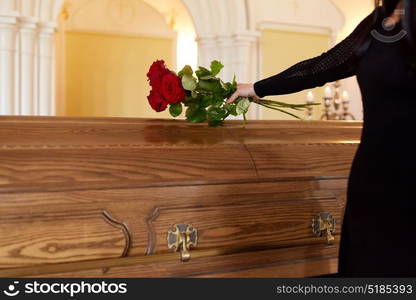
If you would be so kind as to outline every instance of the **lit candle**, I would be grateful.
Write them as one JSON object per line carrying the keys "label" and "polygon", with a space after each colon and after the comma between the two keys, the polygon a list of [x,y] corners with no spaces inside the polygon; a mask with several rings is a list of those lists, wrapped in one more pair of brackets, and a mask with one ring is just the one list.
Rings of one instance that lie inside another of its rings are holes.
{"label": "lit candle", "polygon": [[326,86],[324,93],[325,98],[330,98],[334,97],[332,95],[332,90],[330,86]]}
{"label": "lit candle", "polygon": [[348,102],[349,100],[349,95],[347,91],[344,91],[342,95],[342,98],[343,102]]}
{"label": "lit candle", "polygon": [[312,92],[310,90],[307,94],[307,103],[313,103],[314,101],[314,96]]}

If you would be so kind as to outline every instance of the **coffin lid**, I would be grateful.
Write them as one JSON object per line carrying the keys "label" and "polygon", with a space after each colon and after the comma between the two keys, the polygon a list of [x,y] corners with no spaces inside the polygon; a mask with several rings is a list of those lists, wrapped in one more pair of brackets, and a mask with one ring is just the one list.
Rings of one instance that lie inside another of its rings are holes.
{"label": "coffin lid", "polygon": [[0,117],[0,193],[5,193],[22,191],[105,188],[165,185],[202,184],[215,184],[225,182],[261,181],[288,178],[299,178],[319,176],[347,177],[351,162],[351,152],[355,152],[360,140],[362,122],[342,121],[247,121],[226,121],[224,126],[212,129],[205,124],[193,124],[180,120],[116,118],[20,117]]}

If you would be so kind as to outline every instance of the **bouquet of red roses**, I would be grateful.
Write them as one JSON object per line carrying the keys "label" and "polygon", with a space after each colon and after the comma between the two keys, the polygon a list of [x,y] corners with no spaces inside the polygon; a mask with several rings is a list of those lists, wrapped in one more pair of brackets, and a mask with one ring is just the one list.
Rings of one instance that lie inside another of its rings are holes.
{"label": "bouquet of red roses", "polygon": [[169,107],[170,114],[174,117],[178,117],[186,106],[186,118],[188,122],[198,123],[207,121],[210,126],[220,126],[229,115],[236,116],[242,115],[245,119],[251,103],[255,103],[290,115],[296,118],[301,118],[285,109],[301,110],[311,105],[316,105],[319,103],[305,104],[292,104],[264,99],[245,98],[241,97],[231,104],[227,104],[226,101],[237,89],[237,83],[235,77],[232,82],[224,82],[217,76],[224,66],[218,61],[213,61],[209,69],[201,67],[194,72],[190,66],[186,66],[177,74],[167,68],[163,60],[158,60],[152,64],[147,74],[148,79],[152,89],[148,97],[149,103],[154,110],[158,112],[164,111]]}

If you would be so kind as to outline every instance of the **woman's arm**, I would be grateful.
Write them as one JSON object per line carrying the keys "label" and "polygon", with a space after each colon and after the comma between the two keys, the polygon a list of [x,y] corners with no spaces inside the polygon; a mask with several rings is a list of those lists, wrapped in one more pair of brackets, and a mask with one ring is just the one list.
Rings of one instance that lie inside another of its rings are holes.
{"label": "woman's arm", "polygon": [[300,62],[280,73],[252,84],[240,84],[236,92],[230,98],[227,102],[232,103],[239,97],[252,97],[259,98],[270,95],[276,95],[289,94],[324,85],[324,84],[355,75],[359,60],[357,55],[355,55],[355,51],[360,43],[363,43],[363,38],[368,38],[376,9],[375,11],[362,21],[350,35],[341,42],[328,51],[319,56]]}

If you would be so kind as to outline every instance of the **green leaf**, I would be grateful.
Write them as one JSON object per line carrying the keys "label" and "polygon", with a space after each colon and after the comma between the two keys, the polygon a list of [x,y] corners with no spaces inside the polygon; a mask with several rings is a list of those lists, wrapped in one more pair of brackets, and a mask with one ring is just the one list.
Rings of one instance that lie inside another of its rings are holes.
{"label": "green leaf", "polygon": [[177,103],[177,104],[170,105],[169,109],[169,113],[170,111],[171,116],[175,117],[179,116],[182,112],[182,105],[181,103]]}
{"label": "green leaf", "polygon": [[184,74],[185,75],[189,75],[191,76],[193,75],[193,71],[191,66],[187,65],[185,65],[183,69],[180,71],[179,71],[177,75],[182,78]]}
{"label": "green leaf", "polygon": [[212,76],[212,72],[207,69],[203,67],[199,67],[199,68],[195,73],[198,78],[201,78],[207,76]]}
{"label": "green leaf", "polygon": [[220,78],[220,83],[221,85],[224,90],[227,90],[227,83],[224,83]]}
{"label": "green leaf", "polygon": [[226,84],[225,82],[225,87],[226,87],[224,91],[224,95],[223,93],[224,98],[229,98],[237,89],[238,88],[234,87],[232,83],[228,82]]}
{"label": "green leaf", "polygon": [[189,106],[186,111],[186,117],[188,118],[192,116],[192,115],[196,113],[196,112],[199,108],[199,104],[197,103],[189,103]]}
{"label": "green leaf", "polygon": [[236,77],[234,74],[232,82],[232,86],[235,88],[237,88],[237,84]]}
{"label": "green leaf", "polygon": [[222,95],[214,94],[212,104],[214,106],[219,107],[223,106],[223,105],[225,101],[223,96]]}
{"label": "green leaf", "polygon": [[221,120],[212,120],[208,122],[208,125],[211,127],[217,127],[223,124],[223,121]]}
{"label": "green leaf", "polygon": [[194,123],[199,123],[204,122],[207,118],[207,113],[205,109],[204,108],[200,108],[188,114],[187,119],[188,121]]}
{"label": "green leaf", "polygon": [[185,101],[184,99],[183,103],[185,106],[189,106],[189,103],[191,103],[195,102],[195,99],[190,96],[187,95],[185,98]]}
{"label": "green leaf", "polygon": [[184,74],[182,78],[182,85],[185,90],[192,91],[196,89],[197,85],[195,78],[192,76]]}
{"label": "green leaf", "polygon": [[207,76],[200,77],[201,80],[209,80],[216,79],[216,77],[211,75],[207,75]]}
{"label": "green leaf", "polygon": [[234,116],[238,116],[237,112],[236,111],[237,105],[234,103],[230,104],[225,104],[224,106],[224,110],[225,108],[228,112],[230,114]]}
{"label": "green leaf", "polygon": [[201,100],[201,103],[200,103],[202,107],[207,107],[212,105],[213,100],[213,96],[211,95],[204,95]]}
{"label": "green leaf", "polygon": [[236,110],[237,115],[246,114],[248,111],[251,103],[250,102],[248,98],[241,98],[237,105]]}
{"label": "green leaf", "polygon": [[213,62],[212,60],[211,67],[211,72],[213,76],[215,76],[220,73],[221,70],[223,69],[224,65],[220,62],[216,60],[214,60]]}
{"label": "green leaf", "polygon": [[223,90],[221,86],[221,84],[219,80],[201,80],[199,83],[199,87],[204,90],[212,92],[221,93]]}
{"label": "green leaf", "polygon": [[192,76],[193,74],[193,70],[191,66],[187,65],[182,69],[184,75],[188,75]]}
{"label": "green leaf", "polygon": [[208,120],[223,120],[225,117],[227,113],[227,111],[219,107],[210,107],[207,114]]}

